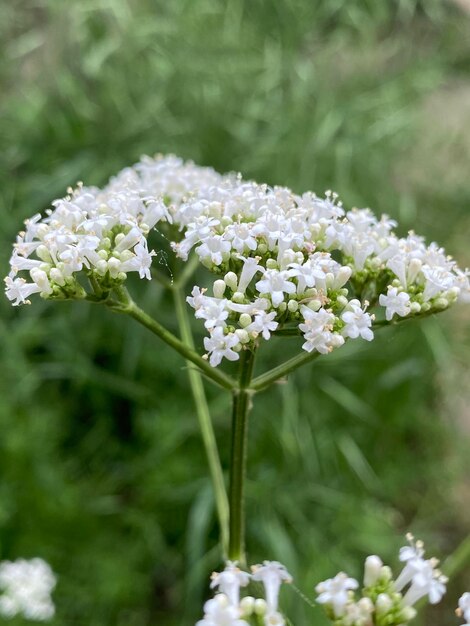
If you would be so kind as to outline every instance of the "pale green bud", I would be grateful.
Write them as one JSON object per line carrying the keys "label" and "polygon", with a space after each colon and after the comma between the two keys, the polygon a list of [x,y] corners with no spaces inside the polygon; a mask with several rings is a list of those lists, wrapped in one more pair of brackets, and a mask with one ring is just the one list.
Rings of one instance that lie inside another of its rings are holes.
{"label": "pale green bud", "polygon": [[382,593],[377,596],[376,605],[376,609],[379,614],[385,614],[389,612],[393,605],[393,602],[389,595],[384,593]]}
{"label": "pale green bud", "polygon": [[118,245],[125,237],[124,233],[118,233],[115,238],[114,243],[115,241],[115,245]]}
{"label": "pale green bud", "polygon": [[449,304],[448,300],[442,297],[439,298],[434,301],[434,308],[435,308],[439,310],[443,310],[447,308],[448,308]]}
{"label": "pale green bud", "polygon": [[118,273],[119,273],[119,269],[121,265],[121,261],[115,257],[111,257],[108,262],[108,269],[110,274],[112,278],[116,278]]}
{"label": "pale green bud", "polygon": [[344,296],[340,296],[337,298],[337,302],[340,307],[344,308],[348,305],[348,301],[346,297]]}
{"label": "pale green bud", "polygon": [[224,281],[227,286],[233,291],[236,291],[238,283],[238,279],[236,274],[233,272],[228,272],[224,277]]}
{"label": "pale green bud", "polygon": [[428,302],[424,302],[421,306],[421,310],[424,314],[424,312],[428,312],[431,308],[431,304]]}
{"label": "pale green bud", "polygon": [[52,260],[50,254],[46,246],[42,244],[36,248],[36,254],[40,260],[45,261],[43,262],[50,263]]}
{"label": "pale green bud", "polygon": [[298,302],[295,300],[289,300],[288,305],[287,304],[289,312],[295,312],[298,310],[299,306]]}
{"label": "pale green bud", "polygon": [[278,267],[278,265],[275,259],[268,259],[266,263],[266,268],[269,269],[277,269]]}
{"label": "pale green bud", "polygon": [[255,604],[255,600],[254,598],[250,596],[245,596],[247,597],[242,598],[239,605],[242,612],[242,616],[244,617],[248,617],[252,615],[254,608]]}
{"label": "pale green bud", "polygon": [[250,339],[248,332],[244,329],[238,329],[234,332],[238,337],[241,343],[244,344],[249,343]]}
{"label": "pale green bud", "polygon": [[318,300],[311,300],[313,301],[309,302],[307,306],[314,311],[318,311],[321,307],[321,302]]}
{"label": "pale green bud", "polygon": [[411,304],[410,302],[410,307],[411,313],[415,314],[420,313],[422,309],[421,305],[417,302],[412,302]]}
{"label": "pale green bud", "polygon": [[380,579],[381,581],[386,582],[390,581],[391,580],[393,575],[390,567],[388,566],[383,566],[381,570]]}
{"label": "pale green bud", "polygon": [[400,617],[402,622],[408,622],[412,620],[416,616],[417,612],[414,608],[409,606],[405,606],[400,612]]}
{"label": "pale green bud", "polygon": [[99,257],[104,260],[107,260],[109,255],[108,256],[108,252],[105,250],[99,250],[98,253]]}
{"label": "pale green bud", "polygon": [[250,315],[247,313],[242,313],[240,316],[239,321],[240,325],[244,328],[248,326],[248,325],[252,323],[252,319]]}
{"label": "pale green bud", "polygon": [[62,273],[59,269],[53,267],[50,271],[50,279],[56,283],[61,286],[65,286],[65,281],[64,277]]}
{"label": "pale green bud", "polygon": [[236,303],[241,304],[244,302],[245,296],[240,292],[235,292],[232,297],[232,301]]}
{"label": "pale green bud", "polygon": [[281,302],[278,308],[278,310],[280,313],[284,313],[287,309],[287,304],[285,302]]}
{"label": "pale green bud", "polygon": [[257,249],[257,253],[262,256],[263,256],[267,253],[268,249],[266,244],[263,243],[259,245]]}
{"label": "pale green bud", "polygon": [[225,284],[224,280],[219,279],[214,282],[213,287],[213,291],[214,297],[219,298],[223,298],[226,287],[226,282]]}
{"label": "pale green bud", "polygon": [[119,272],[116,278],[120,281],[122,282],[126,280],[127,276],[125,272]]}
{"label": "pale green bud", "polygon": [[370,587],[376,584],[380,576],[383,565],[382,561],[379,557],[375,555],[371,555],[366,558],[364,568],[364,584],[366,587]]}
{"label": "pale green bud", "polygon": [[263,616],[266,614],[267,609],[267,605],[265,600],[263,599],[256,599],[254,605],[254,612],[256,615]]}
{"label": "pale green bud", "polygon": [[111,241],[109,237],[103,237],[105,238],[101,239],[100,246],[101,247],[108,250],[111,248]]}
{"label": "pale green bud", "polygon": [[108,267],[107,261],[102,259],[103,260],[98,261],[95,267],[95,271],[99,274],[103,276],[106,274]]}

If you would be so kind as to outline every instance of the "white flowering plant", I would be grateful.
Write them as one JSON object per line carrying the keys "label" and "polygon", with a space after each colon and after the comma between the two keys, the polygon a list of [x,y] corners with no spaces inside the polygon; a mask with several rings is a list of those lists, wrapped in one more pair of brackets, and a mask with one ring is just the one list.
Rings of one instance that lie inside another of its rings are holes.
{"label": "white flowering plant", "polygon": [[[217,506],[223,556],[230,561],[224,574],[218,574],[213,583],[221,593],[207,604],[201,626],[255,623],[284,624],[276,602],[281,580],[291,579],[281,564],[267,562],[249,575],[237,566],[245,566],[244,505],[247,421],[254,397],[301,366],[356,339],[373,341],[377,329],[444,311],[457,302],[470,302],[470,271],[464,270],[436,243],[428,244],[412,231],[403,237],[396,234],[397,223],[386,215],[376,217],[370,209],[344,209],[336,194],[329,191],[322,198],[310,192],[299,194],[287,188],[250,182],[235,174],[224,175],[173,156],[156,155],[123,170],[103,188],[78,185],[46,211],[27,220],[14,245],[5,293],[14,306],[28,304],[34,293],[47,300],[82,300],[104,305],[118,313],[129,315],[182,355],[190,365],[189,378],[209,464]],[[358,584],[343,573],[319,586],[318,602],[325,605],[332,620],[339,625],[407,623],[413,611],[403,608],[400,583],[381,567],[376,581],[366,585],[360,601],[351,597]],[[227,492],[202,380],[207,379],[232,394],[232,439],[229,488]],[[134,273],[141,279],[158,281],[173,292],[179,337],[138,306],[127,289],[128,275]],[[265,342],[299,338],[299,354],[255,376],[255,357]],[[240,587],[258,579],[266,585],[266,600],[239,600]],[[195,345],[188,315],[189,308],[204,325],[203,355]],[[430,576],[436,589],[443,583],[428,560],[419,580]],[[197,267],[205,268],[204,284],[190,285]],[[224,371],[225,362],[238,361],[237,375]],[[413,581],[403,600],[420,593]],[[386,622],[381,617],[386,595],[390,600]]]}

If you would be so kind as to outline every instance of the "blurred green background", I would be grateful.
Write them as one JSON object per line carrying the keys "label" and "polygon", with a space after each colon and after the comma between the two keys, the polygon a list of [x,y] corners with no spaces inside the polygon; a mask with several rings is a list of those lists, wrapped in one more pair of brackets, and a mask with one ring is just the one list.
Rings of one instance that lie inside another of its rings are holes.
{"label": "blurred green background", "polygon": [[[399,219],[403,233],[412,228],[444,244],[465,265],[470,263],[470,2],[431,0],[95,0],[4,0],[0,6],[0,125],[1,265],[5,275],[12,241],[23,219],[42,209],[78,180],[97,185],[144,153],[171,152],[224,171],[237,170],[257,180],[292,186],[295,190],[338,190],[346,206],[368,206]],[[1,301],[0,452],[0,558],[43,556],[59,575],[56,625],[99,626],[191,625],[200,615],[211,569],[218,567],[217,528],[208,474],[182,360],[133,322],[85,304],[48,304],[36,298],[33,306],[16,310]],[[444,557],[466,537],[470,523],[469,442],[470,375],[468,309],[458,307],[436,319],[378,333],[374,345],[355,344],[293,375],[288,383],[258,397],[252,417],[249,442],[248,543],[250,562],[268,558],[284,561],[304,593],[313,598],[314,583],[343,569],[358,577],[364,556],[378,552],[394,566],[403,533],[410,530],[427,541],[430,552]],[[171,300],[155,283],[131,285],[140,304],[174,329]],[[229,449],[229,398],[207,388],[225,468]],[[294,591],[285,589],[281,601],[295,625],[324,624],[321,611],[308,606]],[[452,625],[456,599],[470,581],[463,572],[453,584],[444,608],[429,610],[420,623]],[[279,345],[267,348],[261,367],[277,362]],[[285,351],[298,349],[287,340],[277,340]]]}

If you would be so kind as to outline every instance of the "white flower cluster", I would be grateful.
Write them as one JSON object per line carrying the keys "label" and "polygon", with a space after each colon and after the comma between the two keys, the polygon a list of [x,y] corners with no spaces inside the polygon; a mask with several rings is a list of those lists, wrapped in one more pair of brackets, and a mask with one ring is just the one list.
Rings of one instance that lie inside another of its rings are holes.
{"label": "white flower cluster", "polygon": [[[145,157],[132,168],[126,168],[103,189],[78,185],[76,189],[69,189],[66,197],[53,202],[45,217],[38,214],[25,222],[25,230],[19,233],[10,261],[11,271],[5,280],[7,298],[15,305],[29,303],[28,297],[37,292],[44,298],[67,299],[84,297],[86,293],[78,278],[83,274],[101,291],[108,291],[125,280],[128,272],[138,272],[140,277],[151,279],[150,268],[155,252],[148,249],[147,240],[150,231],[160,222],[173,223],[172,212],[176,211],[183,196],[204,186],[217,184],[223,178],[210,168],[202,168],[172,156],[151,158]],[[21,273],[28,272],[29,281]]]}
{"label": "white flower cluster", "polygon": [[318,584],[316,588],[318,595],[317,602],[325,606],[329,618],[338,626],[395,626],[407,624],[416,614],[413,605],[426,595],[432,605],[438,603],[445,593],[447,578],[437,569],[438,561],[432,558],[425,561],[423,545],[420,541],[414,542],[413,537],[408,534],[409,545],[400,549],[399,558],[405,565],[398,578],[394,581],[390,568],[384,565],[379,557],[375,555],[367,557],[364,568],[364,585],[361,599],[356,598],[355,591],[359,586],[359,582],[341,572],[334,577]]}
{"label": "white flower cluster", "polygon": [[[266,626],[285,626],[284,618],[278,609],[278,601],[279,593],[282,582],[291,582],[292,578],[283,565],[275,561],[266,561],[261,565],[253,566],[251,574],[240,569],[236,563],[228,562],[223,572],[212,574],[211,588],[217,588],[218,592],[215,597],[207,601],[204,606],[204,618],[197,622],[196,626],[250,626],[251,618],[259,620]],[[240,589],[248,585],[251,581],[263,583],[266,599],[249,596],[240,597]]]}
{"label": "white flower cluster", "polygon": [[460,598],[458,604],[458,608],[456,612],[459,617],[463,617],[467,623],[461,626],[470,626],[470,592],[465,592]]}
{"label": "white flower cluster", "polygon": [[0,596],[0,613],[3,617],[10,618],[20,614],[28,620],[45,621],[51,619],[56,611],[51,598],[51,593],[56,584],[56,579],[49,565],[43,560],[39,558],[29,560],[19,559],[13,562],[5,561],[0,563],[0,588],[2,592]]}
{"label": "white flower cluster", "polygon": [[[402,239],[393,232],[396,223],[384,215],[378,220],[368,208],[345,211],[331,191],[323,199],[310,192],[299,195],[284,187],[272,187],[242,180],[240,176],[222,176],[209,168],[202,168],[172,156],[153,158],[146,157],[111,180],[104,189],[79,187],[62,200],[56,201],[44,219],[38,215],[26,222],[26,230],[19,235],[11,260],[11,274],[6,278],[7,296],[14,304],[24,304],[32,293],[39,292],[44,298],[78,298],[87,295],[77,277],[82,270],[97,292],[106,292],[125,280],[128,272],[138,272],[141,278],[149,278],[153,252],[148,249],[147,239],[151,229],[164,228],[176,255],[185,262],[192,251],[217,278],[210,292],[197,285],[188,300],[209,333],[204,343],[211,365],[218,366],[223,359],[238,360],[240,351],[277,331],[298,329],[304,339],[303,350],[325,354],[352,338],[373,339],[372,316],[367,310],[369,306],[383,307],[387,321],[444,310],[458,299],[470,301],[469,271],[462,271],[437,243],[426,246],[423,239],[412,233]],[[30,282],[17,274],[28,271]]]}

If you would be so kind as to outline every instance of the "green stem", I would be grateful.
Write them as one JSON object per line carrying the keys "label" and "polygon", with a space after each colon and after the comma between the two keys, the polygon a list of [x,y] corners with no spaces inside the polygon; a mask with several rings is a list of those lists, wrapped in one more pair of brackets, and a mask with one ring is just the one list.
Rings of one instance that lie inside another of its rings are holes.
{"label": "green stem", "polygon": [[254,352],[248,349],[241,352],[238,382],[238,388],[233,391],[232,432],[232,439],[230,469],[229,504],[230,510],[229,539],[229,560],[238,561],[241,565],[246,565],[245,550],[245,525],[244,502],[244,487],[246,471],[246,457],[247,437],[248,415],[251,408],[251,401],[252,391],[250,387],[254,364]]}
{"label": "green stem", "polygon": [[[224,558],[226,558],[228,553],[229,521],[229,510],[228,499],[216,440],[213,428],[208,405],[200,372],[191,366],[188,371],[189,382],[195,405],[212,481],[221,536]],[[173,291],[177,317],[179,325],[181,338],[186,345],[194,350],[194,342],[185,304],[184,294],[181,288],[174,286]]]}
{"label": "green stem", "polygon": [[303,353],[292,358],[264,374],[257,377],[253,380],[250,386],[251,390],[256,392],[264,390],[272,384],[288,375],[290,373],[303,365],[312,361],[319,357],[321,353],[315,352],[303,352]]}
{"label": "green stem", "polygon": [[224,388],[231,391],[237,388],[237,383],[229,376],[214,368],[194,350],[187,345],[144,311],[135,303],[124,288],[114,291],[118,297],[118,301],[110,300],[105,303],[115,311],[127,314],[144,326],[173,348],[187,360],[194,364],[211,380],[215,383]]}
{"label": "green stem", "polygon": [[470,561],[470,535],[465,538],[454,552],[442,563],[442,570],[449,578],[454,576],[460,572]]}

